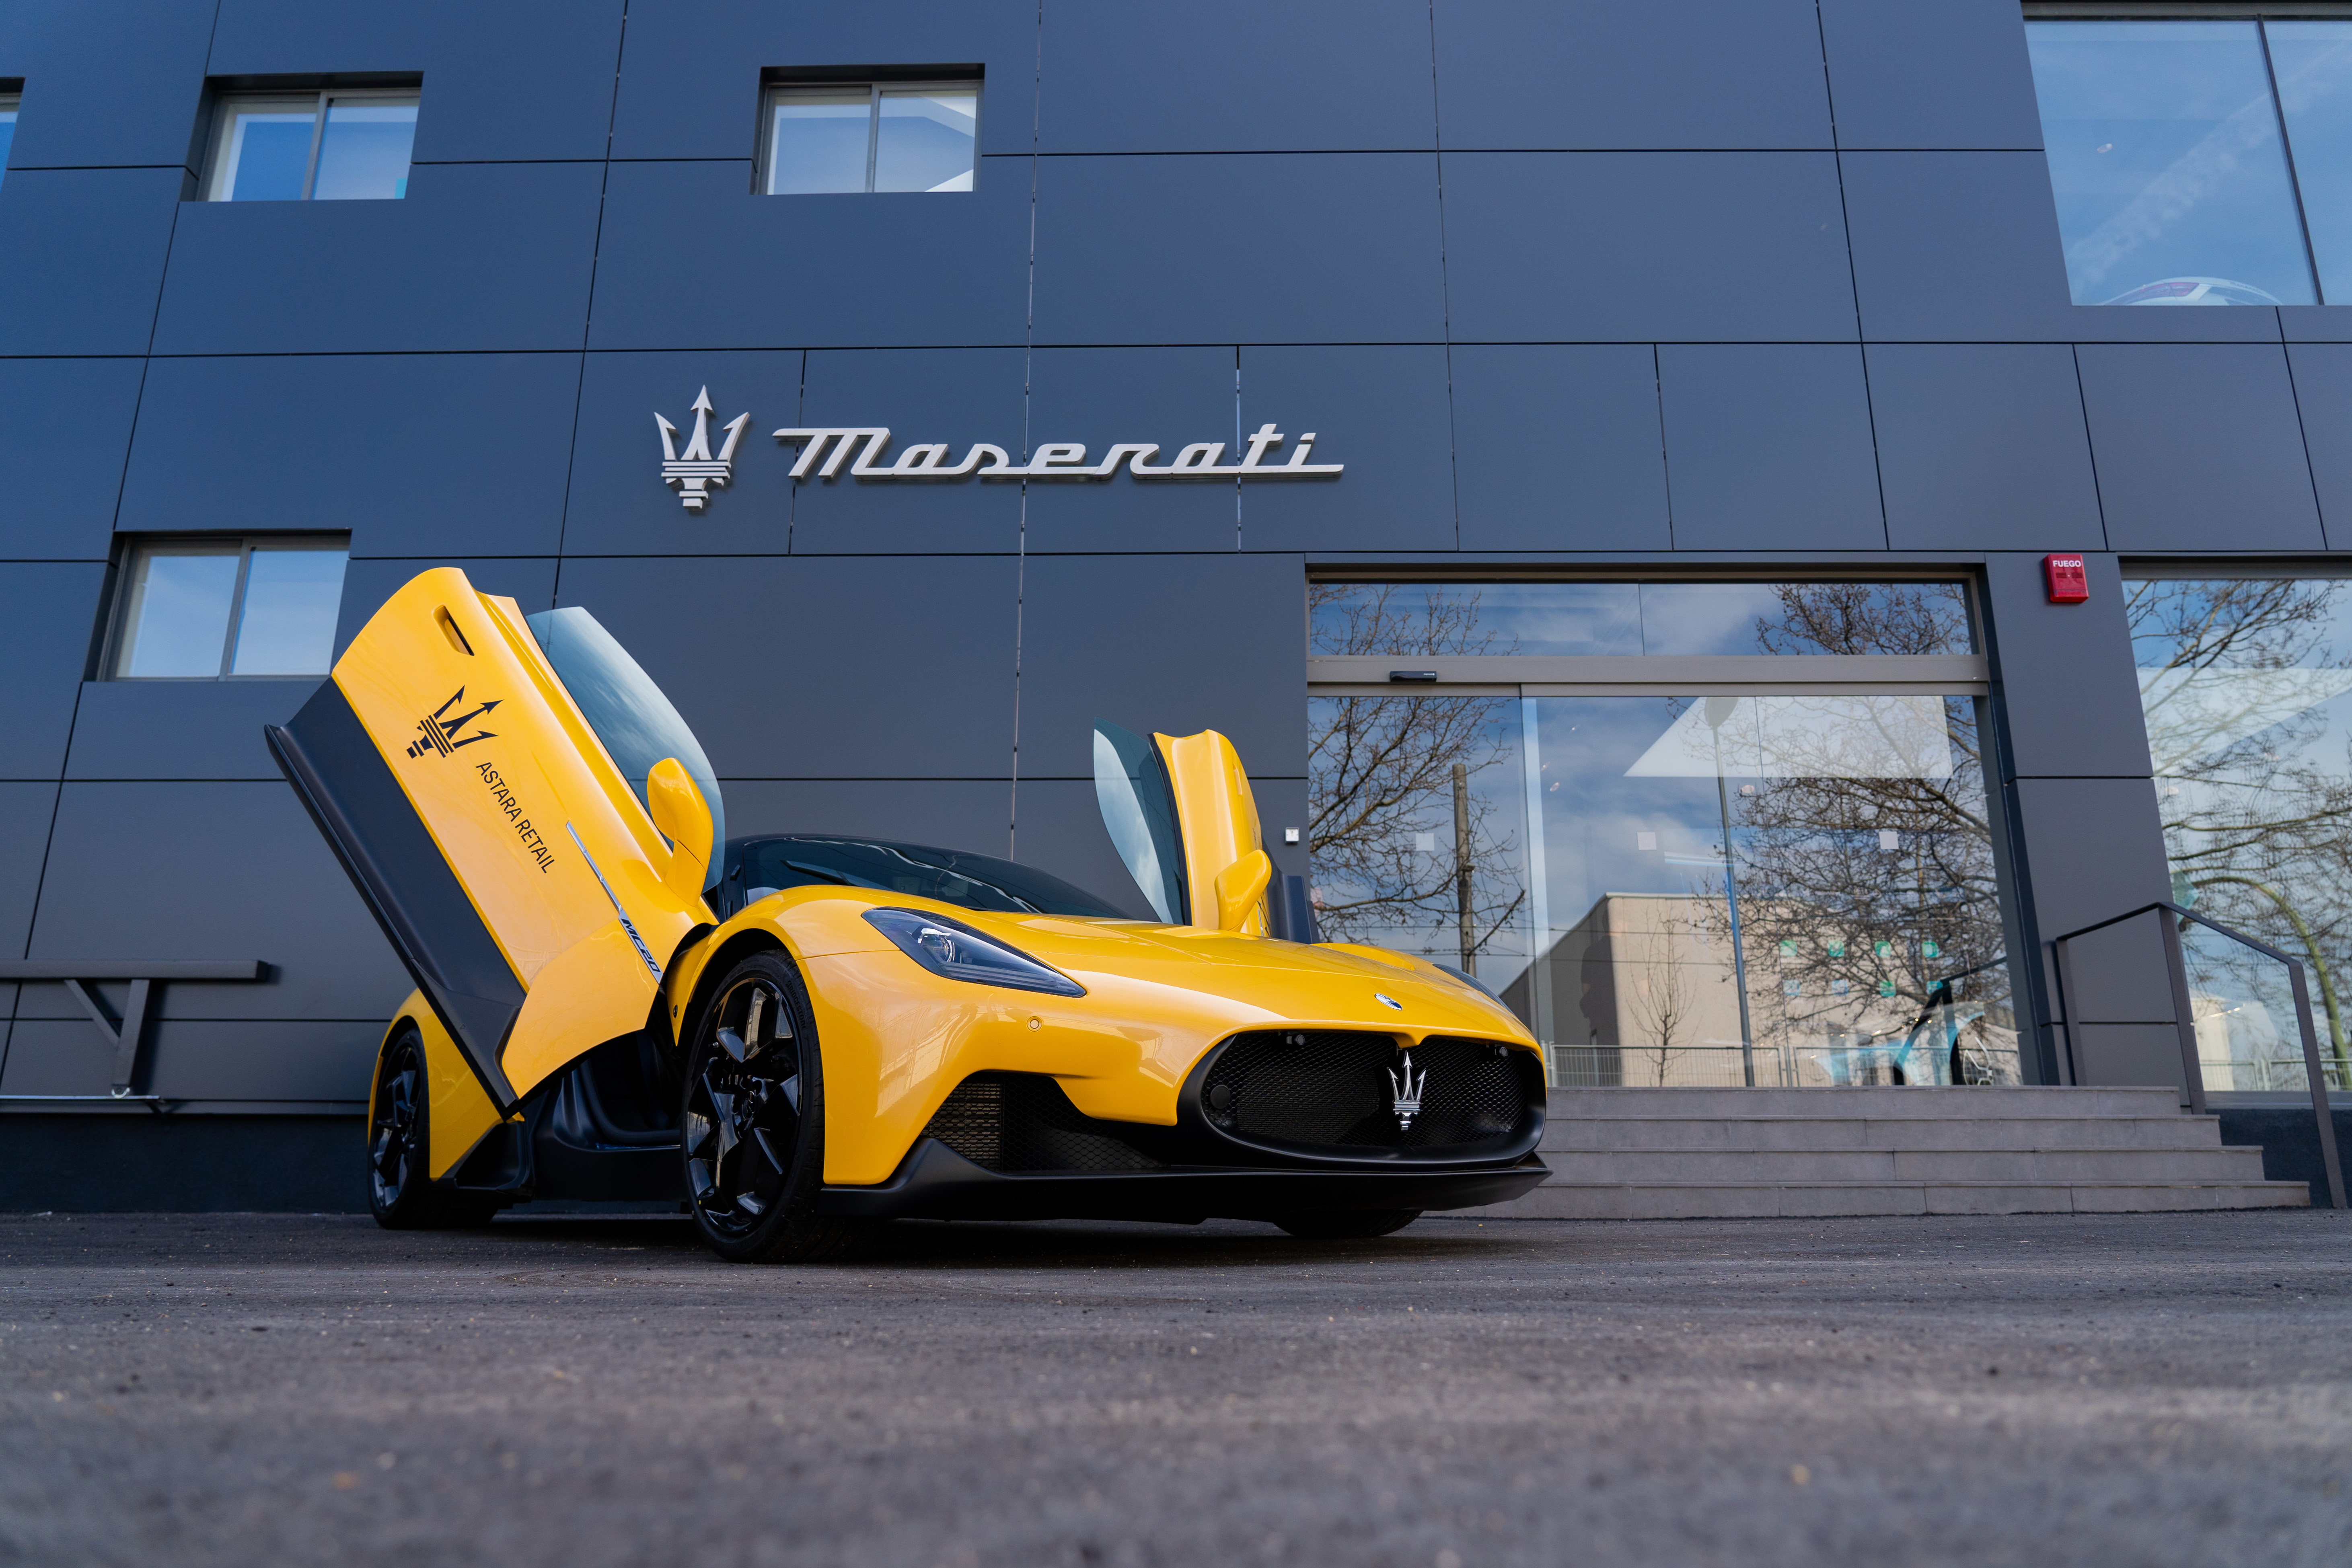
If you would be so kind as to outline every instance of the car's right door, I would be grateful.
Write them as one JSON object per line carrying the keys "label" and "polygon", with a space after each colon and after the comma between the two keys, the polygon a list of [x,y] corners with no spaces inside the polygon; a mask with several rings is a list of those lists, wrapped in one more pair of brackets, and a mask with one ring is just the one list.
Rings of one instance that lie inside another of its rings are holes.
{"label": "car's right door", "polygon": [[1267,930],[1265,893],[1272,872],[1249,780],[1231,741],[1213,730],[1181,738],[1155,733],[1148,739],[1098,720],[1094,739],[1097,799],[1107,828],[1129,871],[1160,919],[1168,922],[1262,936]]}

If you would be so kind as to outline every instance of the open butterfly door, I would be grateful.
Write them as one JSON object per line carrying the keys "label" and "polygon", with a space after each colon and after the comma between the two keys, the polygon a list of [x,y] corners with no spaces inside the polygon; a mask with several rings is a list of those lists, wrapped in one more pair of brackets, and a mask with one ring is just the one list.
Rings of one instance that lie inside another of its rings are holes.
{"label": "open butterfly door", "polygon": [[525,618],[511,600],[477,594],[460,570],[442,567],[413,578],[369,621],[313,697],[289,724],[266,731],[273,752],[422,991],[501,1112],[583,1051],[646,1025],[667,962],[710,913],[703,900],[724,829],[719,795],[707,760],[666,698],[584,610],[565,609]]}
{"label": "open butterfly door", "polygon": [[1246,773],[1228,738],[1212,730],[1184,738],[1156,734],[1145,739],[1108,722],[1097,721],[1094,739],[1097,793],[1106,826],[1126,866],[1160,919],[1167,922],[1260,936],[1268,932],[1265,891],[1273,870]]}

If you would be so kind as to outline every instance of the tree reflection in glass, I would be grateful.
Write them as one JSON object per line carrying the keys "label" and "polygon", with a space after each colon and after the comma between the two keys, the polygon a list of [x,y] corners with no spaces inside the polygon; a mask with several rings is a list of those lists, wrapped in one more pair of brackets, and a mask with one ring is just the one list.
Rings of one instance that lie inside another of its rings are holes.
{"label": "tree reflection in glass", "polygon": [[[1318,696],[1311,701],[1310,832],[1318,912],[1326,932],[1475,966],[1549,1045],[1562,1084],[2015,1082],[2016,1038],[1977,699],[1925,692],[1749,694]],[[1482,655],[1951,655],[1974,647],[1965,593],[1958,583],[1675,583],[1315,585],[1310,602],[1310,651],[1415,660]]]}
{"label": "tree reflection in glass", "polygon": [[[1507,942],[1527,903],[1519,826],[1516,699],[1482,696],[1431,697],[1345,696],[1310,700],[1308,842],[1314,869],[1317,921],[1327,940],[1367,942],[1420,952],[1475,973],[1477,957]],[[1480,627],[1479,594],[1423,585],[1317,584],[1309,586],[1311,652],[1404,658],[1515,653],[1517,640]]]}
{"label": "tree reflection in glass", "polygon": [[[2352,964],[2352,596],[2337,579],[2194,579],[2130,583],[2126,602],[2175,900],[2309,963],[2332,1087],[2351,1087],[2342,985]],[[2277,964],[2187,924],[2183,934],[2200,1051],[2209,1090],[2305,1092],[2306,1085],[2286,975]]]}

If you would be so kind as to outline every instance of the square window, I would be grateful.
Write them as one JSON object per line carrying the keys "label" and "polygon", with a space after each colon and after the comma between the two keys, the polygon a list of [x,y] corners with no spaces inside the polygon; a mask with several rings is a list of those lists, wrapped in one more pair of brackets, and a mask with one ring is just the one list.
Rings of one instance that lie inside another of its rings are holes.
{"label": "square window", "polygon": [[210,201],[396,199],[405,197],[419,100],[416,90],[328,90],[224,95],[216,108],[204,198]]}
{"label": "square window", "polygon": [[[1795,980],[1787,980],[1782,983],[1782,993],[1784,996],[1794,997],[1801,995],[1801,983]],[[1843,983],[1833,983],[1833,987]]]}
{"label": "square window", "polygon": [[1875,958],[1884,959],[1891,957],[1893,953],[1893,943],[1887,940],[1874,942],[1873,952]]}
{"label": "square window", "polygon": [[769,195],[889,192],[971,192],[976,163],[979,82],[968,80],[944,82],[779,84],[767,88],[759,190]]}
{"label": "square window", "polygon": [[1843,939],[1832,939],[1826,942],[1827,956],[1833,958],[1842,958],[1845,956],[1846,944]]}
{"label": "square window", "polygon": [[155,540],[134,548],[119,596],[108,678],[124,679],[324,675],[330,668],[348,548],[346,539]]}
{"label": "square window", "polygon": [[1830,989],[1832,995],[1842,996],[1849,994],[1850,984],[1847,980],[1840,978],[1832,981]]}
{"label": "square window", "polygon": [[1798,942],[1793,939],[1780,939],[1778,943],[1778,953],[1783,957],[1797,957],[1799,952]]}
{"label": "square window", "polygon": [[1927,958],[1940,958],[1940,949],[1938,943],[1931,939],[1921,942],[1920,952],[1922,956]]}

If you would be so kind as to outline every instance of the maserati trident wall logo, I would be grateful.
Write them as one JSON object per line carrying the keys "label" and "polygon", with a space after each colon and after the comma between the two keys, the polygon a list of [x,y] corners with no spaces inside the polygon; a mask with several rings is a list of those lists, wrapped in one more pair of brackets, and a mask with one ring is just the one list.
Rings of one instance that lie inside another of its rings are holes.
{"label": "maserati trident wall logo", "polygon": [[665,483],[678,489],[682,505],[689,511],[701,512],[709,500],[708,486],[724,487],[731,479],[732,460],[740,438],[751,418],[748,411],[722,426],[727,439],[715,458],[709,447],[709,422],[713,408],[705,385],[691,406],[695,418],[693,432],[682,455],[676,448],[677,427],[657,411],[655,416],[661,436],[665,457],[661,473]]}
{"label": "maserati trident wall logo", "polygon": [[[1183,446],[1164,464],[1158,443],[1117,442],[1092,462],[1085,443],[1049,442],[1036,445],[1026,463],[1016,463],[1002,446],[975,442],[955,461],[950,443],[918,441],[888,457],[894,432],[887,426],[786,427],[772,433],[780,445],[799,447],[790,472],[793,481],[835,481],[845,474],[859,482],[950,483],[976,479],[986,481],[1108,481],[1124,470],[1138,481],[1210,482],[1333,480],[1345,472],[1345,464],[1310,462],[1317,432],[1287,436],[1267,421],[1242,442],[1239,460],[1227,463],[1228,442],[1197,442]],[[751,417],[748,412],[721,426],[726,440],[715,457],[709,448],[712,408],[706,385],[693,405],[696,424],[682,454],[676,446],[677,427],[657,412],[655,416],[663,444],[662,479],[678,492],[682,506],[698,513],[705,510],[710,489],[730,483],[737,444]],[[1287,458],[1272,460],[1287,445]]]}
{"label": "maserati trident wall logo", "polygon": [[1424,1068],[1416,1081],[1409,1050],[1404,1053],[1401,1080],[1397,1069],[1390,1069],[1392,1095],[1392,1108],[1396,1117],[1400,1132],[1409,1131],[1412,1122],[1419,1113],[1427,1074]]}
{"label": "maserati trident wall logo", "polygon": [[481,730],[461,738],[458,732],[467,724],[494,710],[504,700],[491,700],[453,719],[445,716],[463,700],[466,689],[462,687],[433,714],[420,721],[416,727],[424,738],[407,746],[406,754],[413,759],[432,752],[446,757],[456,750],[495,736],[495,732]]}

